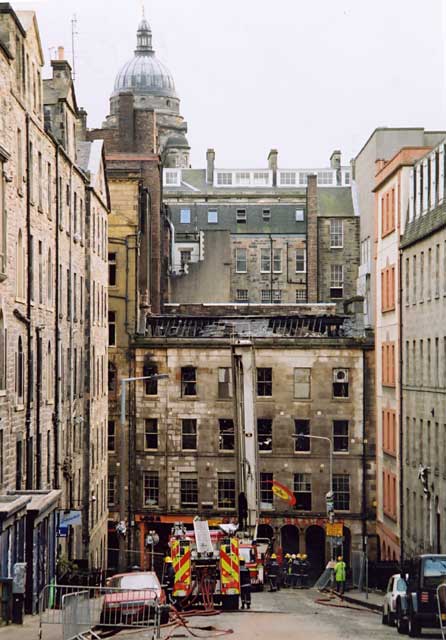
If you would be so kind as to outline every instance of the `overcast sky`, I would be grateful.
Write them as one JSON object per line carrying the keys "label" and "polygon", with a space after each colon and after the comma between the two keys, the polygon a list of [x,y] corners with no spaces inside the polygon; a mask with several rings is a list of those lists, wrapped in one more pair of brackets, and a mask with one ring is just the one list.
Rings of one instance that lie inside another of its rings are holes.
{"label": "overcast sky", "polygon": [[[210,145],[216,149],[218,167],[265,167],[269,148],[279,149],[279,164],[283,167],[325,166],[333,149],[340,148],[346,163],[357,153],[375,127],[382,126],[422,126],[432,129],[446,128],[444,0],[145,0],[146,15],[152,27],[155,48],[159,57],[172,72],[181,101],[181,111],[188,122],[193,166],[204,166],[205,152]],[[71,60],[71,18],[77,14],[76,61],[78,103],[89,112],[89,126],[99,126],[108,112],[108,101],[117,71],[134,53],[137,25],[141,16],[142,0],[36,0],[32,2],[11,1],[15,9],[34,7],[37,11],[45,57],[49,58],[49,48],[65,45],[67,58]]]}

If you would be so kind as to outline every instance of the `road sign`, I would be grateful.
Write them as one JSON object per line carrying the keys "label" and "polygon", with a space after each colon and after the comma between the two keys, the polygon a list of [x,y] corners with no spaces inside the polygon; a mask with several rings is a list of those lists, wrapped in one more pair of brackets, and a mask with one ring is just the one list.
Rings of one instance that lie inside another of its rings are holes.
{"label": "road sign", "polygon": [[327,537],[343,538],[343,523],[335,522],[337,523],[327,523],[326,526],[326,533]]}

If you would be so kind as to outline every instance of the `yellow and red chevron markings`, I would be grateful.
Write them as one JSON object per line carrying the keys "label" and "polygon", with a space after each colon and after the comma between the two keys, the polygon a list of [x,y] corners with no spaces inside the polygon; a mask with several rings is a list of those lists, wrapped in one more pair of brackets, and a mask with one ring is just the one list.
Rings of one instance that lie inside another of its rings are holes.
{"label": "yellow and red chevron markings", "polygon": [[229,545],[227,544],[222,544],[220,548],[220,567],[221,589],[222,594],[230,593],[231,594],[239,594],[240,592],[239,554],[239,543],[237,538],[232,538]]}
{"label": "yellow and red chevron markings", "polygon": [[183,542],[180,544],[180,540],[173,540],[171,544],[171,548],[172,562],[175,574],[174,588],[173,593],[174,596],[185,596],[189,594],[191,583],[191,554],[190,545]]}

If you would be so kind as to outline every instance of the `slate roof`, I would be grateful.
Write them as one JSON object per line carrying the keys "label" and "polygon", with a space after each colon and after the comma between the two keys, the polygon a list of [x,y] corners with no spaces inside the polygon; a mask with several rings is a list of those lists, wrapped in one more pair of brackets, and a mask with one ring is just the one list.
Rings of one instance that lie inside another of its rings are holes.
{"label": "slate roof", "polygon": [[410,222],[407,223],[401,242],[402,248],[406,248],[425,237],[431,235],[440,229],[446,226],[446,203],[441,205]]}

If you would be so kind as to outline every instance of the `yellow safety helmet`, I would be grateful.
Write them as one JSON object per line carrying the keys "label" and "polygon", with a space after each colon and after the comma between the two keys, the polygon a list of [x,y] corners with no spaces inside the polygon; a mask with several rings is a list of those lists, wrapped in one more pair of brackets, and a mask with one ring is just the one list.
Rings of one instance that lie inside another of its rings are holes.
{"label": "yellow safety helmet", "polygon": [[245,561],[245,558],[241,555],[239,555],[239,561]]}
{"label": "yellow safety helmet", "polygon": [[289,558],[292,556],[288,553],[286,553],[285,556],[285,558]]}
{"label": "yellow safety helmet", "polygon": [[172,563],[172,558],[170,556],[166,556],[164,560],[165,563]]}
{"label": "yellow safety helmet", "polygon": [[302,556],[299,552],[297,555],[298,560],[299,559],[303,558],[302,557]]}
{"label": "yellow safety helmet", "polygon": [[302,559],[305,560],[308,558],[307,554],[302,554]]}
{"label": "yellow safety helmet", "polygon": [[271,559],[276,559],[277,557],[275,553],[271,554]]}
{"label": "yellow safety helmet", "polygon": [[296,559],[296,554],[292,554],[291,558],[294,559]]}

